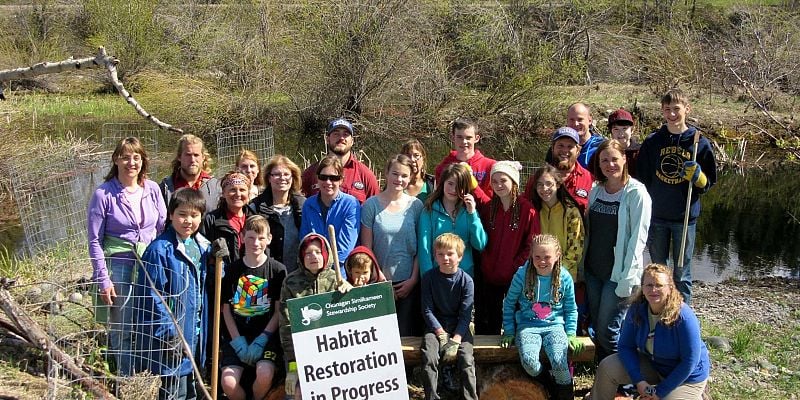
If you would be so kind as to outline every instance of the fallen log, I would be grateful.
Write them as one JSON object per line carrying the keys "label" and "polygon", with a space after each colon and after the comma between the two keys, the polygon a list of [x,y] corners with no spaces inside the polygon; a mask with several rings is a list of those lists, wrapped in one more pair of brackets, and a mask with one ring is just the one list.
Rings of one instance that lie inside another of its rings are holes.
{"label": "fallen log", "polygon": [[104,385],[96,380],[89,374],[84,371],[76,364],[75,360],[58,347],[41,327],[31,318],[25,312],[13,298],[6,287],[0,287],[0,306],[17,329],[29,343],[38,349],[49,352],[54,361],[60,364],[70,376],[95,397],[101,399],[111,399],[115,398]]}
{"label": "fallen log", "polygon": [[[519,363],[518,349],[515,347],[503,348],[499,346],[500,335],[475,335],[473,345],[473,353],[476,364]],[[421,363],[421,347],[422,337],[402,337],[401,342],[404,360],[407,365],[415,365]],[[585,362],[594,360],[595,350],[594,344],[589,337],[577,337],[584,343],[584,351],[577,356],[569,352],[569,360],[577,362]],[[547,359],[543,352],[542,354],[543,360]]]}
{"label": "fallen log", "polygon": [[43,62],[27,67],[0,71],[0,100],[5,100],[3,83],[14,79],[31,78],[41,75],[57,73],[67,71],[83,69],[104,68],[107,72],[112,84],[120,95],[144,118],[162,129],[183,134],[183,130],[161,121],[143,108],[124,87],[117,74],[117,66],[121,60],[107,54],[104,47],[99,47],[97,56],[78,59],[71,58],[58,62]]}

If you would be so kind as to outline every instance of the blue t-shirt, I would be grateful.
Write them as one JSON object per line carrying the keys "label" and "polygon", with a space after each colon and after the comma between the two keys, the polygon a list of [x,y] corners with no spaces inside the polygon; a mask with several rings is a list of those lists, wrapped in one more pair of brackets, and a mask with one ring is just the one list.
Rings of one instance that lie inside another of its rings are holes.
{"label": "blue t-shirt", "polygon": [[403,199],[406,203],[406,207],[398,212],[390,212],[382,205],[378,196],[373,196],[364,202],[361,212],[361,225],[371,229],[373,234],[373,240],[372,249],[387,280],[399,282],[410,278],[413,270],[413,261],[417,251],[417,240],[416,227],[423,205],[419,199],[403,193]]}

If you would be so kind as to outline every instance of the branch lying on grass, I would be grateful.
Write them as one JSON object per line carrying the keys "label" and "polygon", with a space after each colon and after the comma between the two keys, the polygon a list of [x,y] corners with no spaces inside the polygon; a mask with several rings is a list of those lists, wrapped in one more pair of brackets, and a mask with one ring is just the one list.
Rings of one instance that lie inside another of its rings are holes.
{"label": "branch lying on grass", "polygon": [[97,56],[79,59],[69,59],[54,63],[48,62],[42,62],[26,68],[20,68],[0,71],[0,100],[4,100],[3,89],[3,83],[11,80],[25,78],[33,78],[40,75],[59,73],[79,69],[105,68],[113,86],[117,89],[118,93],[135,109],[138,114],[157,126],[162,129],[179,133],[183,133],[183,131],[159,120],[159,119],[145,111],[142,107],[124,87],[118,76],[116,68],[120,61],[116,58],[112,56],[108,56],[104,47],[99,47]]}
{"label": "branch lying on grass", "polygon": [[29,316],[22,309],[13,298],[5,286],[0,287],[0,306],[6,314],[16,326],[19,332],[22,332],[27,341],[37,348],[43,351],[48,351],[55,361],[61,365],[81,386],[97,398],[102,399],[114,399],[113,395],[109,393],[106,387],[80,368],[72,357],[65,353],[52,341],[44,330]]}

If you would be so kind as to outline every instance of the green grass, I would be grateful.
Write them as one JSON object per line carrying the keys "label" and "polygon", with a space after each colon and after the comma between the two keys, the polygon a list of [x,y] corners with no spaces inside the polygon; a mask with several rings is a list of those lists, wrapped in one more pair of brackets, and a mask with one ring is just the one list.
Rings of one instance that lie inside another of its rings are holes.
{"label": "green grass", "polygon": [[[730,338],[731,352],[725,353],[717,349],[709,349],[712,362],[712,379],[710,385],[713,398],[734,399],[786,399],[788,393],[800,393],[800,355],[796,350],[798,338],[800,338],[800,311],[794,310],[789,321],[779,326],[738,320],[723,324],[715,324],[703,320],[703,336],[722,336]],[[758,365],[758,360],[765,360],[777,367],[776,371],[765,370]]]}
{"label": "green grass", "polygon": [[116,94],[67,93],[60,94],[44,93],[21,93],[16,92],[8,94],[7,102],[0,102],[0,115],[6,114],[14,123],[19,132],[30,137],[50,136],[63,137],[70,133],[80,137],[89,137],[100,132],[102,125],[107,122],[120,122],[138,118],[133,108],[126,103],[123,98]]}
{"label": "green grass", "polygon": [[731,341],[731,347],[734,354],[747,360],[751,360],[762,355],[764,349],[764,345],[760,338],[756,336],[762,329],[760,329],[760,325],[755,323],[747,323],[742,325],[736,324],[738,325],[733,334]]}

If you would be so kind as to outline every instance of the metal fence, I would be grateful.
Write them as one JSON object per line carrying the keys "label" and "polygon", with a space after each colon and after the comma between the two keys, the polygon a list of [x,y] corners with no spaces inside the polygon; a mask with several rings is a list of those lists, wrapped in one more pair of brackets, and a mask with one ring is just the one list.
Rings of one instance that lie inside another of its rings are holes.
{"label": "metal fence", "polygon": [[18,210],[25,240],[24,253],[31,255],[47,250],[52,250],[54,246],[81,247],[86,248],[86,207],[91,191],[102,178],[100,167],[101,153],[91,153],[91,147],[85,144],[77,145],[45,139],[38,143],[24,154],[14,155],[7,162],[15,204]]}
{"label": "metal fence", "polygon": [[215,133],[217,152],[215,174],[218,176],[222,176],[229,171],[236,170],[235,159],[244,148],[253,152],[259,157],[261,167],[275,154],[273,131],[273,127],[269,126],[259,126],[238,126],[222,128]]}
{"label": "metal fence", "polygon": [[[88,381],[115,397],[122,399],[171,399],[176,397],[176,371],[183,358],[182,342],[175,338],[175,322],[181,326],[185,318],[184,299],[190,276],[181,274],[177,282],[170,282],[169,289],[157,291],[163,298],[164,304],[154,296],[154,288],[140,275],[130,286],[116,285],[117,295],[113,311],[97,298],[95,285],[80,276],[91,270],[91,260],[84,258],[63,266],[65,273],[58,284],[45,282],[27,289],[22,297],[31,300],[26,306],[45,320],[48,331],[58,349],[51,349],[49,356],[48,381],[48,399],[87,399]],[[134,267],[129,259],[108,259],[108,263],[124,263],[141,275],[144,269]],[[165,318],[164,310],[170,310],[176,320]],[[79,368],[84,374],[76,377],[75,367]],[[150,265],[150,269],[161,269],[167,267]]]}

